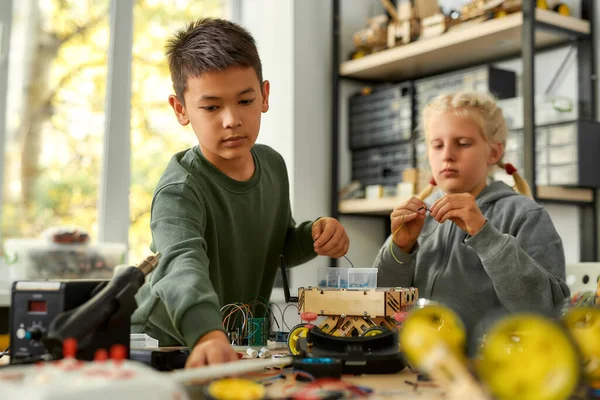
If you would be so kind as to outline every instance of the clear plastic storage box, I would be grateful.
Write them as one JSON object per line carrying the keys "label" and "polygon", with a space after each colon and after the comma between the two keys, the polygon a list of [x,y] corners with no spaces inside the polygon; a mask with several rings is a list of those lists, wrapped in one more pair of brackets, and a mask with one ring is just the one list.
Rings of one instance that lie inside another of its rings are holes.
{"label": "clear plastic storage box", "polygon": [[117,265],[125,262],[127,250],[126,245],[118,243],[79,244],[60,244],[38,239],[6,239],[4,243],[5,262],[11,266],[16,279],[110,279],[113,274],[113,268]]}
{"label": "clear plastic storage box", "polygon": [[359,290],[364,289],[373,289],[377,288],[377,274],[378,270],[375,268],[341,268],[321,267],[318,272],[318,286],[321,288],[334,288],[355,289]]}

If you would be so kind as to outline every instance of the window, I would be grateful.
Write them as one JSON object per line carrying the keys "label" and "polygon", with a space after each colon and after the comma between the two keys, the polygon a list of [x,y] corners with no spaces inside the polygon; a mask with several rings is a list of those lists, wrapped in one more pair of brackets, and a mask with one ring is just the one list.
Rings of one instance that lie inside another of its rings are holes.
{"label": "window", "polygon": [[84,228],[93,235],[97,227],[97,202],[104,130],[104,113],[109,35],[108,24],[108,0],[82,1],[29,0],[12,2],[12,8],[8,76],[8,88],[5,101],[6,107],[6,127],[0,127],[5,130],[2,209],[2,237],[36,237],[46,228],[62,225],[76,225]]}
{"label": "window", "polygon": [[134,31],[133,42],[131,132],[131,177],[130,206],[131,224],[129,232],[130,260],[138,260],[147,255],[151,241],[151,234],[149,229],[151,200],[158,181],[171,157],[177,152],[184,150],[197,144],[197,140],[190,126],[184,127],[179,125],[168,102],[168,96],[174,92],[164,51],[166,41],[175,31],[184,27],[189,21],[202,17],[226,17],[227,9],[225,0],[146,0],[136,2],[134,9]]}
{"label": "window", "polygon": [[[111,217],[110,213],[99,217],[99,201],[103,203],[101,182],[103,163],[111,163],[110,159],[104,160],[105,132],[107,110],[106,100],[111,86],[108,75],[110,53],[110,13],[118,14],[128,7],[114,0],[11,0],[0,3],[0,135],[2,174],[0,189],[1,239],[16,237],[38,237],[45,229],[60,226],[76,226],[85,229],[95,242]],[[151,199],[158,180],[172,155],[196,144],[195,136],[190,127],[180,127],[168,104],[168,95],[172,93],[172,86],[164,52],[165,42],[172,33],[190,21],[202,17],[230,17],[239,9],[239,0],[134,0],[130,127],[131,152],[127,154],[131,167],[129,206],[130,223],[129,230],[129,261],[133,263],[148,254],[151,241],[149,225]],[[126,198],[126,186],[114,190]],[[124,70],[130,65],[114,65],[115,71]],[[7,91],[2,86],[8,70]],[[124,156],[106,153],[108,158]],[[3,54],[8,46],[8,58]],[[126,231],[119,237],[127,237]]]}

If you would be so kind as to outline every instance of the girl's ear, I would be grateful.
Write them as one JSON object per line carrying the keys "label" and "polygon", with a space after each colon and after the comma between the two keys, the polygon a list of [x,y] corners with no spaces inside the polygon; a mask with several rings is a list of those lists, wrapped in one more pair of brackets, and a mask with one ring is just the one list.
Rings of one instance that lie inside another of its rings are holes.
{"label": "girl's ear", "polygon": [[504,153],[504,145],[499,142],[494,144],[490,145],[490,149],[491,149],[488,159],[488,166],[491,166],[496,164],[502,157]]}

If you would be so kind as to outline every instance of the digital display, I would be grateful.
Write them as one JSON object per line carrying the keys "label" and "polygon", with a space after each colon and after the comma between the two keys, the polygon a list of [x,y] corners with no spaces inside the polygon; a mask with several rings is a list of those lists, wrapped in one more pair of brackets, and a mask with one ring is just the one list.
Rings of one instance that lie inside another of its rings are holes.
{"label": "digital display", "polygon": [[42,300],[30,300],[28,303],[28,312],[42,313],[46,313],[47,311],[47,302]]}

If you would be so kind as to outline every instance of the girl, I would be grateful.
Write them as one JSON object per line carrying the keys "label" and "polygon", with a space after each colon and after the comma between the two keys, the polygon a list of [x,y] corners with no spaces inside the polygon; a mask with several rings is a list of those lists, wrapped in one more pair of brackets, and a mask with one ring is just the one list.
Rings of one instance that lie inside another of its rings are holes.
{"label": "girl", "polygon": [[[490,96],[478,93],[460,93],[440,96],[424,108],[422,123],[426,139],[428,158],[433,178],[429,187],[417,197],[413,197],[395,208],[391,214],[392,233],[379,252],[374,265],[379,269],[378,286],[413,286],[419,288],[420,296],[446,304],[459,314],[470,332],[488,311],[500,309],[511,312],[524,310],[551,311],[570,293],[565,281],[565,263],[562,243],[546,211],[531,199],[531,193],[527,184],[511,165],[502,162],[507,134],[506,124],[502,112]],[[490,169],[497,165],[513,176],[518,194],[502,182],[487,183]],[[436,183],[444,194],[430,207],[422,200],[431,195]]]}

